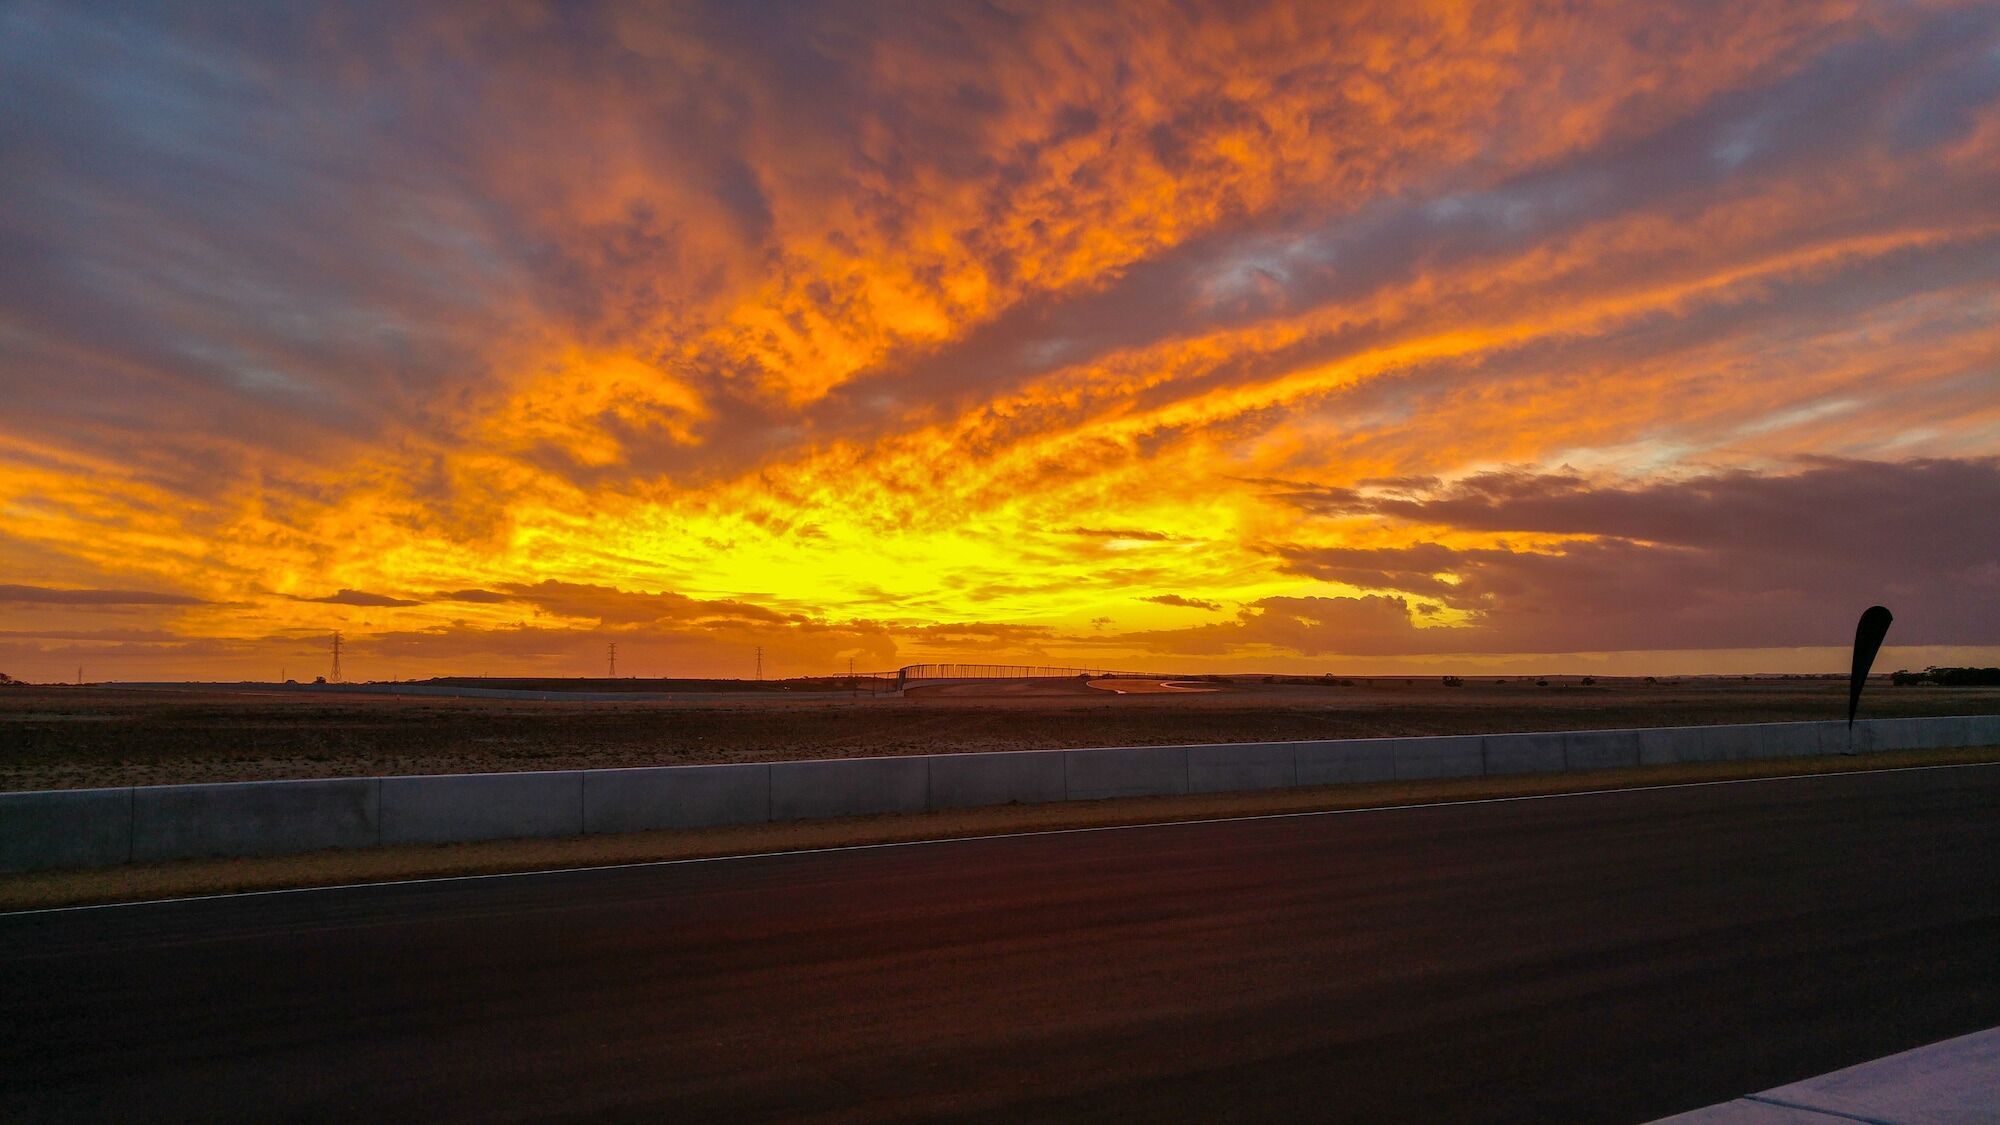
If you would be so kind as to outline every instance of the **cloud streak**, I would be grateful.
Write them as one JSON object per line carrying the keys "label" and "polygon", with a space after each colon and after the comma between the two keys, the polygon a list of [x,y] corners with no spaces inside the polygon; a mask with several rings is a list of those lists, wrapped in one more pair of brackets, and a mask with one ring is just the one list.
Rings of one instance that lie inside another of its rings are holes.
{"label": "cloud streak", "polygon": [[83,606],[162,606],[203,604],[201,599],[186,595],[164,592],[136,590],[51,588],[9,584],[0,586],[0,602],[24,604]]}
{"label": "cloud streak", "polygon": [[421,605],[421,601],[344,588],[335,593],[321,596],[290,596],[296,601],[359,607],[407,607]]}

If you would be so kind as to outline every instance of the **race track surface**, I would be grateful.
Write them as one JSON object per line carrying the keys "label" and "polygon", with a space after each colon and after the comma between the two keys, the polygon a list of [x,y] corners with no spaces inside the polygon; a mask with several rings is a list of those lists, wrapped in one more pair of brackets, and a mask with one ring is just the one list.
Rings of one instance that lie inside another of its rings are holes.
{"label": "race track surface", "polygon": [[1704,1105],[2000,1022],[2000,767],[1980,765],[1395,810],[1164,826],[0,916],[0,1117],[9,1120],[795,1119],[1636,1121]]}

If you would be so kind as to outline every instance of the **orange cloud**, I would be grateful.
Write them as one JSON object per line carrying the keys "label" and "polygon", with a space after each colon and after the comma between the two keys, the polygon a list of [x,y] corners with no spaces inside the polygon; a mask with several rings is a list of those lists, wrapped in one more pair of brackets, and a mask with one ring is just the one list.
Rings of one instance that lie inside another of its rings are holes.
{"label": "orange cloud", "polygon": [[[1603,532],[1436,522],[1420,539],[1377,509],[1306,513],[1288,495],[1386,494],[1369,480],[1430,477],[1433,491],[1514,471],[1611,487],[1739,472],[1784,481],[1804,454],[1906,466],[1999,453],[1996,160],[2000,160],[2000,19],[1983,6],[1804,2],[1701,8],[1408,5],[1089,5],[1029,12],[680,5],[662,10],[524,5],[413,9],[386,21],[333,11],[97,24],[85,13],[38,7],[19,18],[20,63],[0,77],[8,216],[0,220],[0,582],[25,589],[174,590],[185,603],[39,603],[0,659],[62,665],[79,649],[152,676],[254,666],[336,628],[412,673],[486,660],[568,668],[613,631],[682,672],[737,666],[762,642],[801,671],[1000,651],[1031,661],[1198,658],[1294,661],[1523,646],[1669,648],[1670,616],[1574,634],[1497,621],[1445,588],[1469,575],[1544,575],[1607,555]],[[1454,564],[1432,572],[1329,562],[1421,547]],[[134,111],[130,84],[176,96]],[[1189,629],[1187,609],[1245,608]]]}

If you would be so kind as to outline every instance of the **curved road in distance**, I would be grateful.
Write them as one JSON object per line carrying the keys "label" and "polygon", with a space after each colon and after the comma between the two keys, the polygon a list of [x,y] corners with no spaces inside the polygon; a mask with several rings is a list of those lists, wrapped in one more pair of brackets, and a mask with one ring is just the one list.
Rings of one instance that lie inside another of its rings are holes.
{"label": "curved road in distance", "polygon": [[2000,1022],[2000,767],[1979,765],[1350,813],[1222,821],[0,916],[0,1116],[10,1120],[759,1119],[1636,1121],[1697,1107]]}
{"label": "curved road in distance", "polygon": [[1171,679],[1107,678],[1089,681],[1089,687],[1118,694],[1214,693],[1223,689],[1212,683]]}

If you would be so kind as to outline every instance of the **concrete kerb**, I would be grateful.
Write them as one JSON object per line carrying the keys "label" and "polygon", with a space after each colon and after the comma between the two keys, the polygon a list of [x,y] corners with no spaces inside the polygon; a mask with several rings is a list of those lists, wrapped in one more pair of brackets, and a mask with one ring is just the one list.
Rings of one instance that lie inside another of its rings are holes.
{"label": "concrete kerb", "polygon": [[771,766],[765,763],[590,770],[582,771],[582,831],[592,834],[709,827],[766,822],[771,819]]}
{"label": "concrete kerb", "polygon": [[935,809],[1055,802],[1067,799],[1064,751],[1015,751],[932,756],[930,766],[929,808]]}
{"label": "concrete kerb", "polygon": [[1199,745],[1187,747],[1186,791],[1193,793],[1229,792],[1298,787],[1295,743]]}
{"label": "concrete kerb", "polygon": [[1181,746],[1109,748],[1064,751],[1067,800],[1080,800],[1140,796],[1181,795],[1188,791],[1189,747]]}
{"label": "concrete kerb", "polygon": [[581,770],[525,773],[382,777],[380,798],[381,844],[457,842],[504,838],[579,835],[583,833],[583,776]]}
{"label": "concrete kerb", "polygon": [[134,789],[131,810],[131,858],[139,862],[193,857],[270,855],[335,848],[372,847],[380,841],[380,778],[351,778],[143,787]]}
{"label": "concrete kerb", "polygon": [[926,811],[929,805],[930,763],[926,756],[907,756],[770,763],[770,820],[778,821]]}
{"label": "concrete kerb", "polygon": [[73,867],[100,867],[126,863],[132,858],[132,787],[0,793],[0,874]]}

